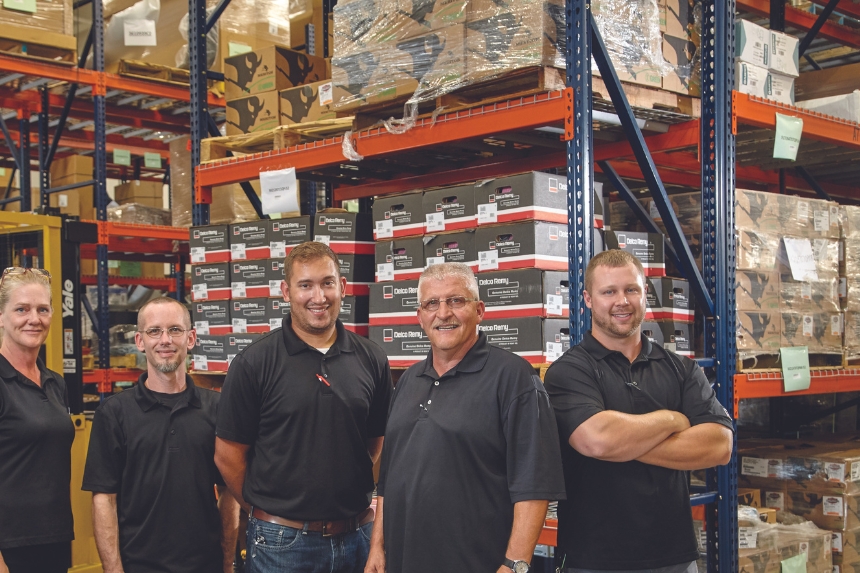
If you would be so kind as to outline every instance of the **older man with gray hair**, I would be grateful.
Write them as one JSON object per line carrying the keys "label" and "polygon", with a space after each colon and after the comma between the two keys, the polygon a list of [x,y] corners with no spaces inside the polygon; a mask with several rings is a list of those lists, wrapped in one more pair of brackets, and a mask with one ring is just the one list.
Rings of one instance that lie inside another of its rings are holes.
{"label": "older man with gray hair", "polygon": [[468,571],[472,573],[526,573],[546,515],[548,501],[565,498],[558,439],[552,408],[539,377],[524,359],[488,343],[486,335],[477,329],[485,314],[474,275],[468,266],[458,263],[445,263],[428,267],[419,278],[417,319],[430,340],[431,350],[425,360],[410,367],[402,376],[392,396],[378,487],[377,512],[366,573],[437,573],[441,571]]}

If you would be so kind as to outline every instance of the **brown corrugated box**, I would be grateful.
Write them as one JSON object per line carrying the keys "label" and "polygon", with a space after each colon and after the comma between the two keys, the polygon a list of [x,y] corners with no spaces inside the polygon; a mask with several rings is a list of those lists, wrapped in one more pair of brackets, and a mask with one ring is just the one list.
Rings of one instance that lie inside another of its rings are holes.
{"label": "brown corrugated box", "polygon": [[225,95],[227,100],[232,100],[250,95],[282,90],[327,79],[326,73],[327,67],[324,58],[281,47],[272,46],[224,59]]}
{"label": "brown corrugated box", "polygon": [[[59,208],[61,213],[78,217],[82,219],[95,220],[96,216],[93,198],[94,190],[93,186],[88,186],[51,194],[49,198],[49,205],[54,208]],[[53,160],[51,167],[51,187],[60,187],[74,183],[93,180],[93,160],[90,156],[70,155],[71,156]]]}
{"label": "brown corrugated box", "polygon": [[239,98],[226,102],[226,135],[233,135],[270,130],[279,125],[280,116],[279,109],[279,95],[277,91],[272,91]]}
{"label": "brown corrugated box", "polygon": [[780,307],[780,300],[779,295],[780,291],[779,272],[761,272],[754,270],[745,270],[737,269],[736,274],[736,308],[740,310],[758,311],[759,312],[778,311]]}
{"label": "brown corrugated box", "polygon": [[121,205],[132,203],[136,203],[152,207],[163,208],[163,183],[159,182],[137,180],[121,184],[116,186],[114,190],[114,200]]}
{"label": "brown corrugated box", "polygon": [[280,125],[289,125],[312,121],[336,118],[336,113],[334,109],[333,85],[331,81],[323,81],[283,90],[279,92],[280,101],[279,105]]}

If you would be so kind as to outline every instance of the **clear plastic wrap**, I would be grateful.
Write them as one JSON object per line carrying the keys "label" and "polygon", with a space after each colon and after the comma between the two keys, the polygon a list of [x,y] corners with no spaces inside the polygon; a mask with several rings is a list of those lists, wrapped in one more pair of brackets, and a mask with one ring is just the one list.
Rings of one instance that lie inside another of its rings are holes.
{"label": "clear plastic wrap", "polygon": [[0,24],[4,27],[18,27],[22,26],[72,37],[74,33],[74,17],[72,1],[68,0],[53,1],[49,0],[34,0],[35,12],[28,12],[9,8],[5,2],[0,8]]}
{"label": "clear plastic wrap", "polygon": [[860,239],[860,206],[848,205],[842,205],[839,209],[841,235],[843,238]]}
{"label": "clear plastic wrap", "polygon": [[844,238],[841,247],[839,254],[840,260],[840,275],[847,277],[860,277],[860,238]]}
{"label": "clear plastic wrap", "polygon": [[847,359],[852,360],[860,358],[860,312],[856,311],[846,311],[843,313],[844,333],[843,345],[844,347],[844,354]]}
{"label": "clear plastic wrap", "polygon": [[166,210],[140,204],[136,203],[129,203],[122,205],[118,205],[112,204],[107,210],[108,221],[148,225],[154,225],[171,226],[171,212]]}
{"label": "clear plastic wrap", "polygon": [[842,354],[842,314],[838,312],[825,313],[821,312],[812,312],[782,311],[781,316],[781,346],[807,346],[810,354]]}
{"label": "clear plastic wrap", "polygon": [[842,303],[843,310],[853,312],[860,312],[860,276],[856,275],[844,279],[840,279],[840,284]]}
{"label": "clear plastic wrap", "polygon": [[779,284],[779,300],[780,308],[784,311],[792,311],[800,313],[836,313],[840,312],[838,292],[838,278],[822,279],[815,281],[794,281],[790,274],[781,274]]}
{"label": "clear plastic wrap", "polygon": [[741,269],[757,270],[761,272],[770,272],[777,269],[777,256],[781,241],[779,235],[757,231],[751,229],[739,228],[737,232],[737,245],[736,268]]}
{"label": "clear plastic wrap", "polygon": [[[600,0],[592,3],[594,17],[614,66],[622,73],[627,72],[635,75],[638,70],[651,69],[660,77],[673,71],[674,67],[663,58],[662,38],[660,32],[660,7],[657,0]],[[592,69],[597,68],[592,61]],[[685,74],[689,77],[689,71]]]}
{"label": "clear plastic wrap", "polygon": [[756,230],[762,232],[801,237],[835,239],[839,239],[839,208],[835,202],[764,192],[736,189],[735,227]]}
{"label": "clear plastic wrap", "polygon": [[[700,192],[674,194],[668,197],[678,220],[683,235],[697,235],[701,233],[701,221],[702,209]],[[617,201],[609,203],[609,223],[613,230],[620,230],[645,232],[644,226],[635,215],[625,201]],[[638,200],[665,235],[666,230],[659,212],[653,199],[645,198]]]}

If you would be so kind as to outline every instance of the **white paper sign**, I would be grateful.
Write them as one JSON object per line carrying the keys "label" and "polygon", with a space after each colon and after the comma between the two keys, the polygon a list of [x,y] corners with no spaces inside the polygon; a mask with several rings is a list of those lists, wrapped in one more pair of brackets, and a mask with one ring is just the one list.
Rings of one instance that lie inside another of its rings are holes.
{"label": "white paper sign", "polygon": [[208,370],[208,358],[204,355],[194,355],[193,360],[194,364],[193,365],[195,370],[200,370],[204,371]]}
{"label": "white paper sign", "polygon": [[386,220],[382,220],[376,221],[376,228],[375,230],[377,239],[382,238],[393,238],[393,221],[389,219]]}
{"label": "white paper sign", "polygon": [[741,474],[756,477],[768,477],[768,460],[759,458],[742,457],[741,464]]}
{"label": "white paper sign", "polygon": [[842,320],[842,313],[831,316],[831,335],[837,336],[842,334],[843,329]]}
{"label": "white paper sign", "polygon": [[286,256],[286,246],[284,241],[271,241],[270,244],[270,258],[282,258]]}
{"label": "white paper sign", "polygon": [[444,231],[445,229],[444,213],[431,213],[426,215],[426,232],[433,232]]}
{"label": "white paper sign", "polygon": [[209,327],[209,321],[195,321],[194,326],[195,324],[195,329],[198,335],[209,335],[210,332]]}
{"label": "white paper sign", "polygon": [[156,23],[154,20],[140,19],[138,20],[125,20],[123,24],[124,38],[124,46],[157,46],[156,29]]}
{"label": "white paper sign", "polygon": [[246,282],[235,282],[231,284],[231,293],[233,298],[246,298]]}
{"label": "white paper sign", "polygon": [[559,295],[547,295],[546,299],[546,309],[547,315],[552,316],[561,316],[563,313],[562,305],[563,301],[563,297]]}
{"label": "white paper sign", "polygon": [[246,259],[246,247],[244,243],[239,243],[235,244],[231,244],[231,256],[232,260],[242,260]]}
{"label": "white paper sign", "polygon": [[283,281],[277,280],[270,280],[269,285],[270,297],[276,297],[281,295],[281,282]]}
{"label": "white paper sign", "polygon": [[843,549],[842,532],[835,531],[831,533],[831,544],[832,552],[842,553]]}
{"label": "white paper sign", "polygon": [[68,195],[66,194],[59,194],[58,197],[58,206],[62,208],[68,207],[69,206]]}
{"label": "white paper sign", "polygon": [[757,533],[754,528],[742,527],[738,527],[738,533],[739,549],[756,549]]}
{"label": "white paper sign", "polygon": [[498,252],[494,250],[479,251],[479,271],[498,270]]}
{"label": "white paper sign", "polygon": [[232,321],[233,333],[247,333],[247,319],[237,319],[233,318]]}
{"label": "white paper sign", "polygon": [[195,300],[200,300],[208,298],[208,286],[205,284],[195,284],[192,288],[192,293]]}
{"label": "white paper sign", "polygon": [[787,237],[783,237],[783,243],[785,246],[787,256],[787,260],[791,270],[793,279],[799,281],[818,280],[817,267],[811,243],[808,238]]}
{"label": "white paper sign", "polygon": [[205,257],[206,252],[205,247],[194,247],[190,249],[191,253],[191,263],[202,263],[206,262]]}
{"label": "white paper sign", "polygon": [[283,170],[260,172],[262,213],[267,214],[289,212],[295,212],[300,210],[295,167]]}
{"label": "white paper sign", "polygon": [[390,281],[394,281],[394,267],[393,263],[383,263],[381,264],[377,264],[377,268],[376,277],[377,282]]}
{"label": "white paper sign", "polygon": [[495,203],[479,204],[478,207],[478,223],[482,224],[497,223],[497,206]]}

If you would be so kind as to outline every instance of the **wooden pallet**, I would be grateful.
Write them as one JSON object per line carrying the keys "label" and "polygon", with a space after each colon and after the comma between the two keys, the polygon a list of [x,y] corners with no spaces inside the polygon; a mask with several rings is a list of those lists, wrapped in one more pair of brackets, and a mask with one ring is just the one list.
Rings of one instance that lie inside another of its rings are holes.
{"label": "wooden pallet", "polygon": [[[738,356],[737,363],[737,372],[782,372],[781,363],[779,352],[774,354],[763,354],[755,356],[745,357]],[[843,368],[843,354],[839,353],[809,353],[809,360],[810,368],[817,369],[839,369]]]}
{"label": "wooden pallet", "polygon": [[250,134],[235,135],[204,139],[201,143],[201,163],[227,158],[229,153],[238,156],[286,148],[303,143],[307,143],[342,134],[352,128],[354,118],[350,117],[345,118],[331,119],[308,122],[299,124],[279,126],[273,129]]}
{"label": "wooden pallet", "polygon": [[31,58],[47,60],[54,62],[66,62],[72,65],[76,62],[77,42],[75,37],[43,30],[5,25],[0,33],[0,52],[13,55],[24,56]]}
{"label": "wooden pallet", "polygon": [[[625,94],[631,107],[659,111],[667,111],[697,118],[701,116],[701,100],[697,97],[675,93],[659,89],[622,82]],[[595,101],[602,100],[610,102],[610,97],[602,78],[594,77],[592,81],[593,96]]]}
{"label": "wooden pallet", "polygon": [[122,76],[170,84],[180,86],[189,86],[190,80],[190,71],[163,65],[153,64],[141,61],[133,60],[120,60],[118,70],[118,74]]}

